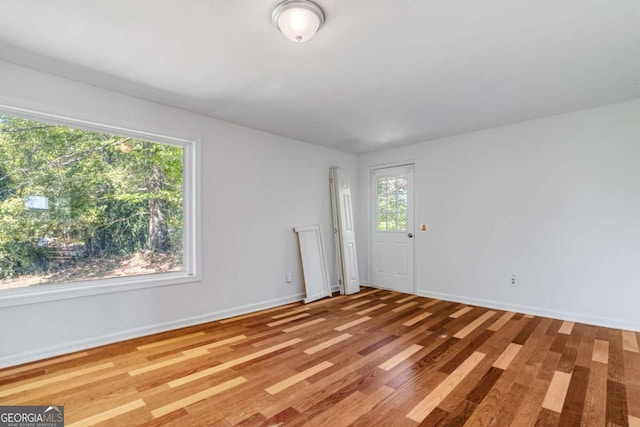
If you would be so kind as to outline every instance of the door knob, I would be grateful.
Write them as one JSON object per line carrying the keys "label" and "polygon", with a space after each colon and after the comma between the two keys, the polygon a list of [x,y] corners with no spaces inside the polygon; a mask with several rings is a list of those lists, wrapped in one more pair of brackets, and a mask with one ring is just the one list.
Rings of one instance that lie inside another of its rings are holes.
{"label": "door knob", "polygon": [[413,233],[408,233],[408,237],[411,238],[413,238]]}

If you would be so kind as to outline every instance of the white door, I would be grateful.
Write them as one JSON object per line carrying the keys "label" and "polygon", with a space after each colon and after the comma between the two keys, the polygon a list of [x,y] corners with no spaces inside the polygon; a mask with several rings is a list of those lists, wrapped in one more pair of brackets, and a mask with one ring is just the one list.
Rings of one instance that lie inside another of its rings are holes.
{"label": "white door", "polygon": [[413,181],[414,165],[405,165],[404,166],[376,169],[372,170],[371,189],[371,198],[372,202],[371,211],[371,286],[383,288],[406,293],[414,293],[414,231],[413,208]]}
{"label": "white door", "polygon": [[360,291],[360,287],[358,270],[354,228],[353,223],[352,204],[349,177],[346,170],[339,168],[332,168],[331,173],[332,195],[332,204],[334,212],[334,224],[335,230],[336,248],[341,279],[341,293],[346,294],[352,294]]}

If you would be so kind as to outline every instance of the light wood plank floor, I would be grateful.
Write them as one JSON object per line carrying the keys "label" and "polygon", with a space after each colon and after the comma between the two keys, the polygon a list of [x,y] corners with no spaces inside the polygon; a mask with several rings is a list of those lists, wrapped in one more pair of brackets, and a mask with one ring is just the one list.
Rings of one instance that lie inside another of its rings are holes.
{"label": "light wood plank floor", "polygon": [[353,296],[340,296],[304,305],[298,303],[198,326],[119,343],[0,371],[0,404],[64,404],[67,425],[269,426],[273,425],[388,426],[440,425],[499,426],[640,426],[640,357],[637,333],[489,309],[367,288]]}

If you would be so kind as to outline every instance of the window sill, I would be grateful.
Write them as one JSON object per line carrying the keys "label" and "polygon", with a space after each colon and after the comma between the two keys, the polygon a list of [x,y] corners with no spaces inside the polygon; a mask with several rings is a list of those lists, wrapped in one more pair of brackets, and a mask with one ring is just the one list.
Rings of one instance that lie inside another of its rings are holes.
{"label": "window sill", "polygon": [[7,307],[40,303],[50,301],[83,297],[111,293],[124,292],[155,287],[174,285],[199,281],[202,279],[197,275],[182,272],[163,273],[103,279],[62,284],[46,284],[16,289],[0,290],[0,307]]}

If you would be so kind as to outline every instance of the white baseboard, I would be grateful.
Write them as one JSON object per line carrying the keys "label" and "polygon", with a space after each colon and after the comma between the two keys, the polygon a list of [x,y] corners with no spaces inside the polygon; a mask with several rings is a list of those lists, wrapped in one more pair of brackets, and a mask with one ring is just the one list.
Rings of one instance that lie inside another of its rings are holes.
{"label": "white baseboard", "polygon": [[140,328],[90,338],[76,341],[57,346],[0,357],[0,368],[4,368],[62,355],[110,344],[126,340],[196,325],[245,314],[303,300],[305,296],[302,292],[294,295],[246,305],[231,309],[213,312],[174,321],[162,323]]}
{"label": "white baseboard", "polygon": [[514,304],[504,302],[437,292],[426,290],[418,290],[416,295],[449,301],[481,306],[483,307],[534,315],[556,319],[570,321],[611,328],[635,331],[640,331],[640,324],[621,319],[610,318],[563,311],[544,309],[544,308]]}
{"label": "white baseboard", "polygon": [[[398,290],[383,286],[377,285],[373,286],[368,286],[375,289],[390,291],[395,292],[402,293],[402,291],[398,291]],[[407,293],[408,296],[410,294],[413,295],[413,293]]]}

